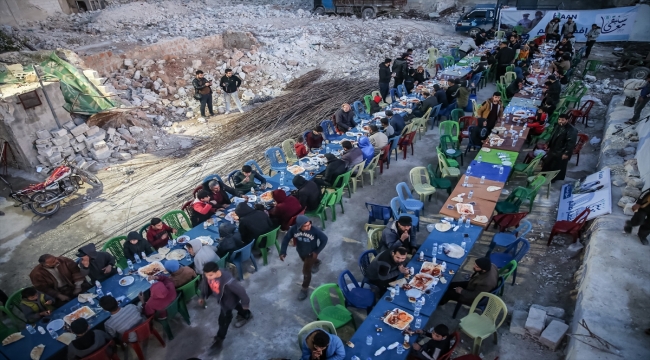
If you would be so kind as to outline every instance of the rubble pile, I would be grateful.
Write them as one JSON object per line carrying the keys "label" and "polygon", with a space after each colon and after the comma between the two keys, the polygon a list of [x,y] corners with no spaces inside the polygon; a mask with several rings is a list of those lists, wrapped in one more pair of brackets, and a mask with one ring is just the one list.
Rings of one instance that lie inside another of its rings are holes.
{"label": "rubble pile", "polygon": [[547,307],[535,304],[530,307],[528,312],[520,310],[514,310],[511,318],[510,329],[511,333],[532,338],[552,350],[556,350],[561,343],[568,331],[569,327],[564,319],[565,317],[565,310],[557,307]]}

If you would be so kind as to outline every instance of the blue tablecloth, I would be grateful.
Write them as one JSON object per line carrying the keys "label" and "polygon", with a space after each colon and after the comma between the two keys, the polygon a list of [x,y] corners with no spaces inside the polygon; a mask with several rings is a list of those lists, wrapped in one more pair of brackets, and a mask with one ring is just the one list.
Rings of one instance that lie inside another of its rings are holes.
{"label": "blue tablecloth", "polygon": [[[500,174],[498,165],[493,164],[485,162],[478,163],[478,162],[474,160],[470,163],[471,171],[466,174],[479,178],[484,175],[486,179],[500,182],[505,183],[507,182],[511,167],[507,166],[503,166],[503,172],[504,173]],[[462,181],[462,175],[459,181]]]}
{"label": "blue tablecloth", "polygon": [[448,264],[453,264],[461,266],[464,262],[475,243],[477,242],[483,232],[483,228],[472,224],[468,229],[463,225],[456,231],[450,230],[446,232],[440,232],[435,229],[430,233],[420,248],[422,250],[427,254],[431,254],[435,242],[439,246],[445,243],[451,243],[460,245],[464,238],[464,234],[468,234],[468,241],[466,241],[466,254],[461,258],[457,259],[449,257],[442,252],[441,254],[436,254],[438,264],[444,261]]}
{"label": "blue tablecloth", "polygon": [[[382,346],[386,347],[395,342],[403,343],[404,339],[402,332],[386,324],[380,319],[386,311],[401,307],[382,299],[378,303],[359,327],[353,336],[350,340],[354,345],[354,348],[345,347],[346,353],[346,359],[350,359],[355,355],[364,360],[370,358],[374,360],[379,360],[388,359],[392,360],[397,359],[404,359],[408,356],[409,350],[405,350],[403,354],[398,355],[395,349],[386,351],[380,355],[375,357],[374,353]],[[430,317],[420,314],[423,329]],[[369,334],[374,338],[371,346],[366,345],[366,339]],[[417,333],[409,337],[411,345],[417,340]],[[376,327],[382,328],[382,332],[376,333]],[[415,320],[409,325],[413,330]],[[412,311],[407,311],[412,315]]]}

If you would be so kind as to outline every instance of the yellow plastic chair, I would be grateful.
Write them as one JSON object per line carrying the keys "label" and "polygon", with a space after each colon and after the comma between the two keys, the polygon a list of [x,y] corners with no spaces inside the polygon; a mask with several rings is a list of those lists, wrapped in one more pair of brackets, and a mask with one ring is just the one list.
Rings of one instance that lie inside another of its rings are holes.
{"label": "yellow plastic chair", "polygon": [[537,177],[542,176],[545,178],[545,182],[539,187],[547,186],[547,198],[549,198],[551,185],[551,181],[555,178],[560,171],[561,170],[558,170],[554,171],[549,171],[541,172],[534,176],[527,177],[527,181],[529,184],[533,182]]}
{"label": "yellow plastic chair", "polygon": [[332,322],[328,321],[315,321],[305,325],[299,332],[298,335],[298,346],[301,350],[302,344],[306,336],[312,331],[316,329],[320,329],[328,333],[333,335],[337,335],[336,330]]}
{"label": "yellow plastic chair", "polygon": [[294,139],[288,139],[284,141],[283,141],[281,146],[283,151],[284,152],[286,157],[287,163],[293,163],[298,161],[297,155],[295,151],[295,147],[294,146],[296,142]]}
{"label": "yellow plastic chair", "polygon": [[[421,139],[422,133],[426,133],[427,127],[427,123],[429,119],[432,109],[433,108],[429,108],[422,117],[413,119],[412,123],[411,123],[413,131],[417,131],[419,139]],[[414,141],[415,143],[415,138]]]}
{"label": "yellow plastic chair", "polygon": [[473,112],[473,116],[478,118],[478,112],[480,108],[480,106],[477,102],[476,99],[471,99]]}
{"label": "yellow plastic chair", "polygon": [[495,40],[500,40],[505,38],[505,31],[496,31],[495,34]]}
{"label": "yellow plastic chair", "polygon": [[517,77],[516,73],[514,72],[506,72],[504,76],[505,80],[505,82],[504,84],[506,87],[510,85]]}
{"label": "yellow plastic chair", "polygon": [[[389,105],[384,101],[386,100],[382,98],[380,102],[377,104],[382,108],[383,108]],[[381,97],[381,93],[378,91],[373,91],[371,94],[371,95],[373,98],[373,99],[377,96]]]}
{"label": "yellow plastic chair", "polygon": [[439,169],[443,178],[450,177],[454,177],[459,178],[461,174],[460,169],[452,167],[449,166],[447,162],[446,156],[441,152],[439,148],[436,148],[438,157]]}
{"label": "yellow plastic chair", "polygon": [[424,201],[428,195],[430,200],[431,195],[435,194],[436,188],[432,186],[428,172],[426,167],[416,167],[410,170],[409,175],[410,181],[415,191],[420,197],[420,201],[424,202]]}
{"label": "yellow plastic chair", "polygon": [[363,186],[363,168],[365,163],[366,162],[362,161],[360,163],[354,166],[351,170],[352,174],[350,178],[350,182],[352,183],[352,193],[355,193],[357,188],[357,182],[361,183],[360,184],[362,188]]}
{"label": "yellow plastic chair", "polygon": [[430,68],[435,69],[436,67],[436,62],[439,57],[440,57],[440,50],[434,47],[432,47],[427,50],[428,54],[428,58],[427,67]]}
{"label": "yellow plastic chair", "polygon": [[[472,354],[479,355],[482,340],[493,334],[495,345],[497,342],[497,330],[503,323],[507,315],[507,308],[504,302],[496,295],[484,292],[481,292],[473,302],[468,315],[461,319],[459,326],[461,331],[474,340]],[[487,297],[488,302],[482,314],[475,313],[476,308],[480,301]],[[503,310],[503,317],[499,316]]]}
{"label": "yellow plastic chair", "polygon": [[[379,154],[374,157],[373,158],[369,164],[363,169],[362,174],[368,174],[370,179],[370,185],[372,186],[374,182],[374,180],[375,172],[377,168],[378,162],[382,154]],[[363,184],[363,179],[362,182]]]}
{"label": "yellow plastic chair", "polygon": [[381,237],[383,231],[386,227],[386,225],[365,224],[364,229],[368,236],[368,240],[367,247],[369,250],[372,249],[379,250]]}

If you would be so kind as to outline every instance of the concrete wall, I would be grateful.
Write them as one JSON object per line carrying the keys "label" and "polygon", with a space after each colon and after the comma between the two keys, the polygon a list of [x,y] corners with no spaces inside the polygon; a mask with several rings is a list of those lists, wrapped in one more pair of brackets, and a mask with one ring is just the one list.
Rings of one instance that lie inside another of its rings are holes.
{"label": "concrete wall", "polygon": [[16,26],[25,24],[29,21],[37,21],[44,20],[51,15],[62,12],[68,14],[71,12],[67,0],[0,0],[0,24]]}
{"label": "concrete wall", "polygon": [[[58,128],[41,87],[33,83],[28,86],[35,87],[42,105],[25,110],[16,95],[4,97],[0,102],[0,138],[8,141],[15,156],[18,168],[23,170],[32,171],[39,163],[34,143],[37,138],[36,132],[42,130],[52,131]],[[72,120],[70,114],[62,108],[65,102],[58,82],[49,82],[44,85],[60,123],[63,124]]]}

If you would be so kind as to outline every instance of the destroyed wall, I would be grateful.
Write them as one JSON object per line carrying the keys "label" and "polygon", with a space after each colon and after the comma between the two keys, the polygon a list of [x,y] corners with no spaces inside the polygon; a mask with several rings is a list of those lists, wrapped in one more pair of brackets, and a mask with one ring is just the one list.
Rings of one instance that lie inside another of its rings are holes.
{"label": "destroyed wall", "polygon": [[49,16],[59,13],[71,14],[71,10],[66,0],[0,0],[0,24],[13,26],[26,24],[29,21],[39,21],[44,20]]}

